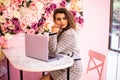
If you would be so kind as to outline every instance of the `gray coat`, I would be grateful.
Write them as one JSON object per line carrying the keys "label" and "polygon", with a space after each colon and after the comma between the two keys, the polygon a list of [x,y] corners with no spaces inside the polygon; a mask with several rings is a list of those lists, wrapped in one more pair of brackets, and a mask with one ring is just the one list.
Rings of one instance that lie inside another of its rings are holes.
{"label": "gray coat", "polygon": [[[69,29],[62,33],[62,34],[58,40],[57,39],[57,34],[51,35],[49,39],[49,49],[50,53],[59,54],[61,52],[66,55],[70,54],[68,55],[70,56],[74,59],[80,59],[79,48],[78,50],[77,43],[77,34],[75,30],[71,28],[72,29]],[[70,80],[80,80],[80,79],[82,72],[82,67],[81,60],[76,60],[78,61],[74,61],[74,63],[70,68]],[[62,70],[51,71],[50,73],[53,79],[56,80],[67,80],[67,74],[66,70],[68,69],[60,69]]]}

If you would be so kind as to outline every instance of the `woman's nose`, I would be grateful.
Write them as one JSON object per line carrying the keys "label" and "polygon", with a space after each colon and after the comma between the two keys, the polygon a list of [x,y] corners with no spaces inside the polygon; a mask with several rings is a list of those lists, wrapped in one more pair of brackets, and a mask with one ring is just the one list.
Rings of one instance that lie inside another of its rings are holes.
{"label": "woman's nose", "polygon": [[64,21],[62,18],[60,22],[63,23]]}

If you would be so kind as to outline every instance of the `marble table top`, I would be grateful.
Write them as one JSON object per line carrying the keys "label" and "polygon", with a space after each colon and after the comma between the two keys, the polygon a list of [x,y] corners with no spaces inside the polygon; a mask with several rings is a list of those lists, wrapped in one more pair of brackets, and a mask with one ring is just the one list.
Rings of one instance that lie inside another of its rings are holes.
{"label": "marble table top", "polygon": [[[28,57],[25,55],[25,49],[23,45],[21,46],[23,47],[19,47],[16,45],[16,46],[8,48],[9,49],[4,49],[2,50],[9,61],[13,66],[14,67],[17,69],[27,71],[38,72],[47,71],[56,70],[63,69],[69,67],[73,65],[73,59],[70,57],[65,55],[61,58],[60,59],[48,62],[47,62],[40,60]],[[20,45],[23,44],[24,44],[24,39],[23,42],[19,42],[21,41],[20,39],[18,43],[16,42],[15,44],[21,43],[20,44]]]}

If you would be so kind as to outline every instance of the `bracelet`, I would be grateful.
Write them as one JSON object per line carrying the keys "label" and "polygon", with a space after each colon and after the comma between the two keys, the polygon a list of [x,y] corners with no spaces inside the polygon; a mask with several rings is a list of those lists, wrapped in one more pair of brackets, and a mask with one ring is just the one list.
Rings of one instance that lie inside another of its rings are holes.
{"label": "bracelet", "polygon": [[49,36],[58,34],[56,33],[50,33]]}

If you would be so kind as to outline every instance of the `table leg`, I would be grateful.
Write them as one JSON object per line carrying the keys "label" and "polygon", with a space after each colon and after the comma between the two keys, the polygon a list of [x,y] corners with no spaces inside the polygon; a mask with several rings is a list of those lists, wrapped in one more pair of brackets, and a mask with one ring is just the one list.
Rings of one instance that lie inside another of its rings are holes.
{"label": "table leg", "polygon": [[23,72],[24,71],[20,70],[20,80],[23,80]]}
{"label": "table leg", "polygon": [[[7,66],[8,76],[8,80],[10,80],[10,71],[9,64],[9,60],[7,58]],[[20,80],[23,80],[23,72],[24,71],[20,70]]]}
{"label": "table leg", "polygon": [[46,75],[45,74],[45,72],[42,72],[42,76]]}
{"label": "table leg", "polygon": [[10,73],[9,64],[9,60],[7,58],[7,68],[8,76],[8,80],[10,80]]}
{"label": "table leg", "polygon": [[70,80],[70,67],[68,67],[67,70],[67,80]]}

